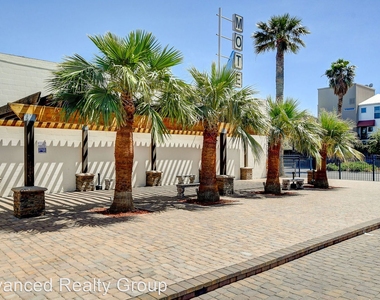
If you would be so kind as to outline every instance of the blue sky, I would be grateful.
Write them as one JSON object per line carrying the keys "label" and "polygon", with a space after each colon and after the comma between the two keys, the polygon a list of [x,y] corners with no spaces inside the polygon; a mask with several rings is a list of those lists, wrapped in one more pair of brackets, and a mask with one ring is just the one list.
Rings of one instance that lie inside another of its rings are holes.
{"label": "blue sky", "polygon": [[[244,17],[243,84],[252,86],[259,92],[258,96],[262,98],[275,94],[275,52],[255,55],[251,35],[256,29],[256,22],[266,21],[272,16],[286,13],[301,18],[303,25],[307,26],[311,34],[305,37],[306,48],[302,48],[298,54],[285,54],[285,95],[299,100],[301,108],[307,109],[316,116],[317,109],[317,89],[329,85],[326,77],[322,76],[331,63],[339,58],[344,58],[357,66],[355,82],[362,84],[372,83],[377,93],[380,86],[380,78],[378,71],[380,64],[380,36],[378,32],[380,27],[380,0],[245,0],[233,1],[191,0],[70,0],[61,1],[40,0],[0,0],[1,15],[0,22],[0,52],[10,54],[57,62],[61,62],[64,56],[77,53],[90,60],[97,51],[86,35],[103,34],[109,31],[123,37],[133,30],[140,29],[152,32],[163,46],[169,44],[182,52],[184,56],[184,63],[172,69],[175,75],[189,82],[191,78],[187,70],[192,67],[208,72],[213,61],[217,61],[217,43],[218,19],[216,15],[220,6],[224,17],[231,18],[234,13]],[[231,23],[223,19],[222,26],[222,35],[230,37],[232,34]],[[232,50],[230,41],[224,40],[222,44],[222,55],[229,56]]]}

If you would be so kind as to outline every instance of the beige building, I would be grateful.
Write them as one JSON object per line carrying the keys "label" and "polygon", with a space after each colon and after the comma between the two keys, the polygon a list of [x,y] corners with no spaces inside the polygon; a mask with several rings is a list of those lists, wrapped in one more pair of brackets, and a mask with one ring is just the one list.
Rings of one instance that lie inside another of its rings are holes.
{"label": "beige building", "polygon": [[8,103],[8,102],[12,102],[40,91],[42,96],[48,95],[47,84],[47,80],[51,75],[51,73],[55,68],[57,64],[53,62],[46,61],[0,53],[0,107]]}
{"label": "beige building", "polygon": [[[369,98],[375,95],[375,89],[369,86],[359,84],[355,83],[347,92],[343,97],[342,114],[342,119],[349,119],[353,121],[356,127],[358,120],[358,105]],[[334,93],[332,88],[327,87],[318,89],[318,112],[323,109],[327,111],[337,111],[338,97]]]}

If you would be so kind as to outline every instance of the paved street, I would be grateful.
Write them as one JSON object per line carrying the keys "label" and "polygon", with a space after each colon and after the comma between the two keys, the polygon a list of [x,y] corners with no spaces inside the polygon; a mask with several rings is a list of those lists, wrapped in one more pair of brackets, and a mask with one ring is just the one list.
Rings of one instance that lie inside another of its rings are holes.
{"label": "paved street", "polygon": [[[176,199],[176,190],[174,186],[139,188],[133,189],[137,207],[148,209],[155,213],[130,217],[112,218],[91,212],[92,208],[109,206],[112,191],[78,192],[46,195],[46,216],[21,220],[13,217],[12,210],[13,198],[1,198],[0,207],[0,286],[0,297],[7,299],[126,299],[132,298],[151,299],[189,293],[203,286],[225,283],[233,272],[250,273],[250,266],[261,264],[307,249],[308,245],[316,245],[323,241],[372,224],[380,224],[380,203],[378,199],[379,182],[360,182],[331,180],[332,189],[322,190],[311,188],[290,191],[279,197],[254,193],[262,190],[262,180],[235,181],[236,196],[227,199],[235,201],[227,205],[208,207],[185,203]],[[159,295],[148,290],[158,286],[165,291]],[[195,196],[195,189],[186,189],[186,195]],[[265,276],[269,270],[256,276]],[[31,289],[29,283],[36,285]]]}
{"label": "paved street", "polygon": [[265,272],[231,284],[193,299],[205,300],[218,299],[315,299],[380,299],[380,259],[379,255],[380,243],[380,230],[376,230],[369,233],[359,236],[308,255]]}

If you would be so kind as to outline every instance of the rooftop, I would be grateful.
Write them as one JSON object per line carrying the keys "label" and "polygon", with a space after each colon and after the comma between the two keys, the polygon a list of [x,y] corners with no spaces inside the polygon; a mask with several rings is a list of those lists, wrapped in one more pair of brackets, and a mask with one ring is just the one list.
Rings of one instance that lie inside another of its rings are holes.
{"label": "rooftop", "polygon": [[380,104],[380,94],[377,94],[364,101],[357,105],[360,105],[358,106],[373,104]]}

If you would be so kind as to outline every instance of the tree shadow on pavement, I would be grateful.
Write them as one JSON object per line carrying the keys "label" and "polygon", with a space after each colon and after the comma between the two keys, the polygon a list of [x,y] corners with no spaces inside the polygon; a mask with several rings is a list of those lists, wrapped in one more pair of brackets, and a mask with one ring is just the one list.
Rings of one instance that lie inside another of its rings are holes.
{"label": "tree shadow on pavement", "polygon": [[[60,194],[45,194],[45,214],[41,216],[28,218],[16,218],[13,213],[13,197],[4,197],[0,198],[0,232],[7,233],[19,233],[23,232],[30,233],[35,233],[54,232],[69,228],[78,227],[101,227],[124,222],[143,222],[144,215],[139,214],[119,217],[112,217],[112,215],[104,215],[95,211],[96,208],[109,208],[111,201],[109,193],[96,191],[92,192],[68,192]],[[136,195],[134,199],[135,208],[148,211],[152,213],[157,213],[164,212],[170,209],[181,209],[191,211],[198,211],[207,209],[209,208],[191,203],[185,203],[180,199],[163,195],[146,196]]]}

